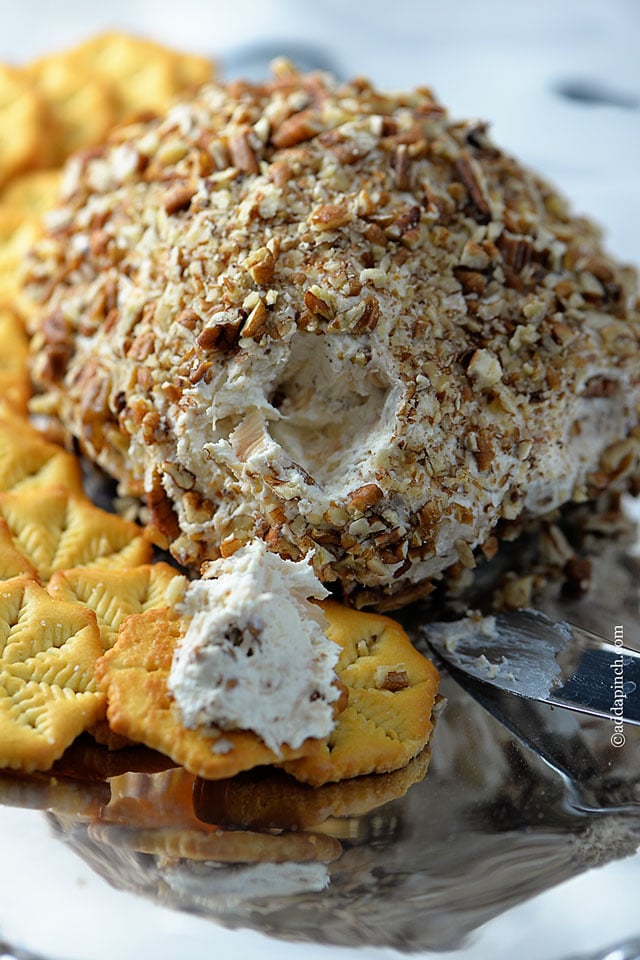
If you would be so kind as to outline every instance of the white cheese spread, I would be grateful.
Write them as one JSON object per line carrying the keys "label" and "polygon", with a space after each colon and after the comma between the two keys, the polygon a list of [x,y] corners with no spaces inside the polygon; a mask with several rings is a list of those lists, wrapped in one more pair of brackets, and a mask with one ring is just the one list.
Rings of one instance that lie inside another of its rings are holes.
{"label": "white cheese spread", "polygon": [[269,552],[262,541],[254,540],[231,556],[208,564],[204,578],[190,583],[177,610],[189,620],[186,632],[174,655],[168,683],[185,725],[190,728],[215,726],[227,730],[252,730],[277,754],[284,743],[298,748],[308,738],[325,738],[334,726],[332,703],[340,696],[334,672],[340,648],[325,635],[326,619],[320,606],[313,602],[329,595],[306,560],[292,562]]}

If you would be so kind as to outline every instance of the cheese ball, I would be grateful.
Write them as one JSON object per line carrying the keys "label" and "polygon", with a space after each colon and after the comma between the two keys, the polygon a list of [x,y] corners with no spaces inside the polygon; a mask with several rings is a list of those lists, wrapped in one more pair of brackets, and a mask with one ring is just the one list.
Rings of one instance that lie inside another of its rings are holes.
{"label": "cheese ball", "polygon": [[32,302],[32,370],[41,408],[53,413],[79,441],[84,453],[120,482],[120,492],[145,499],[154,535],[188,568],[230,554],[257,536],[279,555],[296,560],[310,553],[316,574],[353,603],[399,605],[421,594],[450,566],[473,567],[480,548],[508,521],[545,514],[566,502],[588,499],[637,468],[640,359],[636,277],[604,253],[597,227],[571,213],[558,191],[495,146],[484,123],[452,120],[428,88],[390,95],[359,79],[343,84],[325,74],[302,75],[281,61],[268,83],[209,84],[158,118],[144,118],[116,130],[106,145],[75,156],[66,168],[62,199],[29,263],[25,287]]}

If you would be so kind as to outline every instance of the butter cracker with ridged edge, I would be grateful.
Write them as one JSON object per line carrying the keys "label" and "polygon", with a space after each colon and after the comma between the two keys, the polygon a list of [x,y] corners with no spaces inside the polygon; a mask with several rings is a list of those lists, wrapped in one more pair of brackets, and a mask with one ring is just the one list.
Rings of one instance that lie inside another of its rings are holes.
{"label": "butter cracker with ridged edge", "polygon": [[171,605],[171,595],[176,591],[181,592],[188,581],[176,569],[163,562],[138,566],[124,570],[108,570],[100,568],[80,568],[55,572],[47,587],[51,596],[83,604],[96,613],[104,650],[111,649],[116,640],[119,628],[127,616]]}
{"label": "butter cracker with ridged edge", "polygon": [[35,581],[40,580],[37,568],[29,560],[15,545],[12,532],[5,520],[0,517],[0,581],[4,581],[14,577],[25,576]]}
{"label": "butter cracker with ridged edge", "polygon": [[27,335],[20,319],[8,306],[3,306],[0,300],[0,341],[2,348],[0,355],[0,412],[5,416],[20,415],[26,418],[27,410],[27,402],[31,394],[31,387],[27,364],[29,348]]}
{"label": "butter cracker with ridged edge", "polygon": [[48,769],[76,737],[104,715],[105,698],[94,677],[95,662],[102,649],[95,616],[92,611],[53,598],[40,586],[28,578],[15,578],[0,584],[0,766],[27,771]]}
{"label": "butter cracker with ridged edge", "polygon": [[37,159],[42,137],[43,106],[41,99],[29,78],[18,68],[5,64],[0,64],[0,128],[2,132],[0,139],[0,186],[17,173],[31,165]]}
{"label": "butter cracker with ridged edge", "polygon": [[425,747],[433,728],[432,715],[440,677],[434,665],[415,649],[401,625],[389,617],[353,610],[330,600],[321,604],[328,619],[327,636],[341,647],[336,673],[348,692],[348,703],[339,715],[335,727],[320,751],[313,756],[281,764],[283,768],[297,779],[315,786],[375,772],[380,773],[400,768]]}
{"label": "butter cracker with ridged edge", "polygon": [[71,69],[88,72],[106,83],[115,101],[116,113],[118,120],[141,111],[165,110],[173,97],[183,86],[179,79],[177,61],[173,51],[151,41],[116,31],[107,31],[94,36],[65,52],[66,61]]}
{"label": "butter cracker with ridged edge", "polygon": [[186,629],[187,622],[168,607],[128,616],[121,626],[116,644],[96,663],[96,675],[107,696],[107,715],[111,729],[135,742],[140,742],[167,755],[190,772],[208,779],[227,778],[252,767],[302,756],[319,750],[320,740],[308,740],[295,750],[284,744],[278,757],[257,735],[248,731],[222,731],[216,728],[190,729],[184,726],[167,684],[174,652]]}
{"label": "butter cracker with ridged edge", "polygon": [[40,169],[27,172],[15,177],[4,189],[0,195],[0,204],[2,208],[17,211],[22,217],[41,216],[56,206],[58,201],[62,182],[62,171],[58,169]]}
{"label": "butter cracker with ridged edge", "polygon": [[61,486],[80,495],[83,489],[82,470],[78,459],[64,448],[45,439],[42,434],[27,422],[14,417],[0,415],[0,492],[16,492],[30,488]]}
{"label": "butter cracker with ridged edge", "polygon": [[115,98],[108,83],[98,77],[89,69],[83,69],[74,57],[64,52],[48,55],[28,64],[24,70],[42,98],[49,128],[47,137],[45,158],[49,166],[60,166],[73,152],[102,142],[117,119]]}
{"label": "butter cracker with ridged edge", "polygon": [[124,569],[148,562],[151,558],[152,548],[145,538],[142,529],[135,524],[107,512],[95,506],[83,495],[75,495],[62,487],[41,489],[27,489],[18,493],[0,493],[0,515],[10,531],[12,547],[24,555],[28,562],[35,567],[41,580],[46,582],[56,570],[85,566],[97,566],[113,569]]}

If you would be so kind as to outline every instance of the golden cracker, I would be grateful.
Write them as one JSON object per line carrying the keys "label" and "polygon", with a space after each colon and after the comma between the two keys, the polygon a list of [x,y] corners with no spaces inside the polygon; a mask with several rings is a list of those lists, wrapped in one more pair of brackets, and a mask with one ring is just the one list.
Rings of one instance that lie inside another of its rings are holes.
{"label": "golden cracker", "polygon": [[[100,658],[96,666],[96,674],[107,695],[109,724],[114,731],[163,753],[192,773],[208,779],[225,778],[258,765],[272,763],[285,757],[298,757],[317,748],[319,741],[307,741],[296,750],[283,746],[281,756],[277,756],[254,734],[248,731],[221,731],[211,727],[206,730],[189,729],[182,724],[178,711],[168,691],[167,682],[174,651],[185,629],[185,623],[167,607],[127,617],[120,629],[118,639],[112,648]],[[216,752],[216,742],[221,743],[223,750]]]}
{"label": "golden cracker", "polygon": [[39,574],[37,569],[20,550],[16,548],[11,530],[5,520],[0,517],[0,581],[22,576],[38,581]]}
{"label": "golden cracker", "polygon": [[0,129],[3,133],[0,137],[0,187],[16,174],[32,165],[37,158],[39,145],[41,140],[43,112],[40,98],[32,83],[21,70],[5,64],[0,64]]}
{"label": "golden cracker", "polygon": [[163,111],[179,88],[178,75],[174,52],[158,44],[112,30],[93,37],[67,52],[68,63],[84,72],[90,72],[107,84],[114,97],[118,119],[143,111]]}
{"label": "golden cracker", "polygon": [[126,748],[136,746],[130,739],[114,732],[105,718],[92,726],[88,731],[95,744],[99,747],[105,747],[109,752],[114,751],[118,752]]}
{"label": "golden cracker", "polygon": [[0,343],[2,347],[0,351],[0,373],[13,374],[22,374],[27,372],[27,363],[29,351],[29,341],[21,321],[13,311],[5,307],[0,307]]}
{"label": "golden cracker", "polygon": [[216,73],[214,65],[209,58],[193,54],[177,53],[174,54],[176,62],[177,82],[179,90],[187,90],[195,88],[215,79]]}
{"label": "golden cracker", "polygon": [[[112,571],[99,568],[83,568],[59,571],[53,575],[47,587],[50,594],[58,598],[83,604],[96,613],[104,651],[111,649],[117,638],[119,628],[127,616],[171,605],[183,591],[187,581],[185,577],[168,564],[160,562],[122,570]],[[112,750],[121,750],[131,745],[131,739],[115,732],[106,719],[89,730],[96,741]]]}
{"label": "golden cracker", "polygon": [[321,603],[329,622],[327,635],[341,647],[336,673],[348,691],[348,704],[338,716],[335,727],[319,752],[311,756],[282,764],[284,769],[298,779],[314,786],[375,772],[386,772],[400,768],[425,747],[433,726],[431,716],[437,692],[439,676],[435,666],[418,652],[401,626],[390,618],[347,608],[331,600]]}
{"label": "golden cracker", "polygon": [[[116,639],[119,627],[128,615],[166,606],[176,589],[181,593],[185,578],[168,564],[162,562],[118,570],[112,570],[100,568],[81,568],[57,571],[47,585],[48,592],[54,597],[81,604],[96,612],[104,652],[111,648]],[[97,743],[119,751],[131,746],[132,740],[113,731],[106,718],[88,730]]]}
{"label": "golden cracker", "polygon": [[13,311],[0,305],[0,413],[9,417],[16,412],[24,418],[27,414],[27,403],[31,393],[31,386],[27,363],[29,350],[28,338],[21,321]]}
{"label": "golden cracker", "polygon": [[9,528],[13,548],[23,554],[27,561],[35,567],[41,580],[46,581],[58,570],[84,566],[98,566],[109,569],[124,569],[150,561],[152,549],[146,540],[140,527],[96,507],[86,498],[59,487],[40,489],[28,489],[15,493],[0,493],[0,516]]}
{"label": "golden cracker", "polygon": [[94,614],[75,605],[53,599],[41,586],[26,578],[16,578],[0,584],[0,766],[27,771],[48,769],[80,733],[104,714],[105,698],[94,677],[95,662],[101,651],[99,634]]}
{"label": "golden cracker", "polygon": [[0,307],[13,307],[21,296],[22,276],[26,256],[42,233],[42,225],[39,217],[33,216],[25,217],[19,210],[8,208],[0,208]]}
{"label": "golden cracker", "polygon": [[18,380],[15,376],[5,377],[0,372],[0,416],[6,419],[15,416],[20,416],[25,423],[28,416],[28,402],[29,398],[28,385],[25,381]]}
{"label": "golden cracker", "polygon": [[56,206],[59,196],[62,180],[62,172],[57,169],[47,169],[30,171],[13,178],[0,195],[0,205],[2,209],[15,211],[22,217],[41,216]]}
{"label": "golden cracker", "polygon": [[59,571],[53,575],[48,586],[49,593],[55,597],[83,604],[96,613],[104,650],[111,649],[117,638],[118,631],[125,618],[131,614],[140,614],[150,610],[172,605],[175,590],[181,593],[187,580],[167,563],[160,562],[116,571],[97,568],[83,568]]}
{"label": "golden cracker", "polygon": [[83,488],[82,471],[79,461],[75,456],[56,444],[49,442],[34,428],[28,422],[0,416],[0,492],[16,492],[28,489],[59,486],[81,495]]}
{"label": "golden cracker", "polygon": [[41,96],[49,125],[48,138],[49,153],[47,159],[49,166],[60,166],[74,151],[103,142],[116,120],[116,102],[108,84],[93,73],[79,65],[78,58],[65,52],[50,55],[33,62],[26,67],[25,71]]}

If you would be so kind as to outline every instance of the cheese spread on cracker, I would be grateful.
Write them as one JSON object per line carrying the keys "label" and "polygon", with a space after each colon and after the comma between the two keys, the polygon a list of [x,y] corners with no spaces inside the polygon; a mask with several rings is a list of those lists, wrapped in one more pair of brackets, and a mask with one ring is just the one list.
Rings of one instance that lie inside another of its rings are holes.
{"label": "cheese spread on cracker", "polygon": [[277,754],[284,742],[295,748],[309,738],[327,738],[334,725],[333,703],[339,698],[335,672],[340,647],[325,636],[326,616],[313,599],[320,600],[329,595],[306,560],[295,562],[269,552],[262,541],[255,540],[232,555],[207,565],[205,577],[190,584],[178,609],[188,620],[188,628],[174,655],[168,685],[187,727],[217,726],[226,729],[251,729]]}

